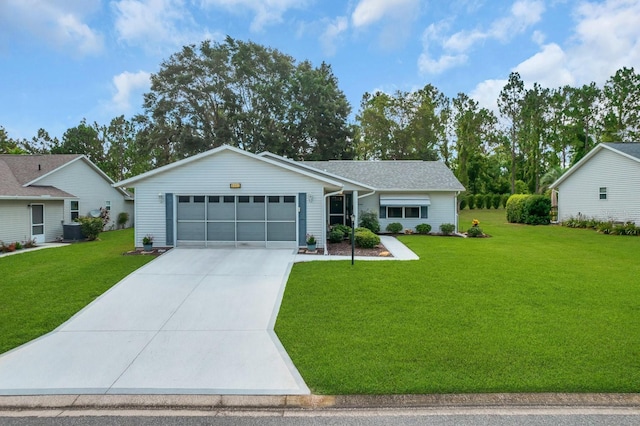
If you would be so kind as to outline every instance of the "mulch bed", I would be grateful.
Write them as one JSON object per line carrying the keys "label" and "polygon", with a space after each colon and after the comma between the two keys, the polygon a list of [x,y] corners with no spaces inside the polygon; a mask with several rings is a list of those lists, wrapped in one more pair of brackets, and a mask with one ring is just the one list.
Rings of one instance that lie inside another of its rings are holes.
{"label": "mulch bed", "polygon": [[159,247],[161,248],[154,248],[150,251],[146,251],[143,249],[138,249],[130,251],[124,253],[122,254],[128,256],[131,255],[142,255],[159,256],[167,252],[171,248],[165,248]]}
{"label": "mulch bed", "polygon": [[[393,257],[389,251],[381,244],[373,248],[369,249],[355,247],[355,251],[354,252],[355,256],[387,257]],[[338,243],[328,243],[328,251],[330,255],[351,256],[351,251],[352,249],[350,241],[345,240],[345,241]],[[322,254],[325,252],[320,248],[314,253],[307,253],[307,249],[300,249],[299,254]]]}

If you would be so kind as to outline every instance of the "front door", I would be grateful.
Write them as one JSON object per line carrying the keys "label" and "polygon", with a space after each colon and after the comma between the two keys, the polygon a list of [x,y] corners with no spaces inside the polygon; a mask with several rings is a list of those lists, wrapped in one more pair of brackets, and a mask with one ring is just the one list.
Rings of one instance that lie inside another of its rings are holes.
{"label": "front door", "polygon": [[44,216],[45,218],[44,205],[42,204],[31,204],[31,239],[38,243],[43,243],[45,239],[45,235]]}
{"label": "front door", "polygon": [[351,221],[350,216],[353,212],[352,199],[352,194],[348,194],[329,197],[329,224],[332,225],[340,224],[344,225],[351,226]]}

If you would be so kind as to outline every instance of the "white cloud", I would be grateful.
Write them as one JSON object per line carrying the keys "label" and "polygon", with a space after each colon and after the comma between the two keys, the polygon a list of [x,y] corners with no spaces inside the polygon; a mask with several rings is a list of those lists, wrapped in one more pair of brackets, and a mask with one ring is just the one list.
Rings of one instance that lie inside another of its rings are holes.
{"label": "white cloud", "polygon": [[418,4],[418,0],[360,0],[354,10],[352,17],[353,24],[356,28],[370,25],[384,19],[387,19],[391,16],[397,18],[401,16],[405,18],[411,18],[417,8]]}
{"label": "white cloud", "polygon": [[568,64],[577,81],[582,84],[594,81],[601,84],[623,66],[640,68],[640,3],[636,0],[609,0],[601,3],[581,3],[576,9],[575,13],[577,20],[574,37],[567,48]]}
{"label": "white cloud", "polygon": [[481,108],[486,108],[494,112],[498,117],[499,115],[497,100],[500,92],[507,82],[507,80],[499,80],[486,80],[478,84],[475,88],[469,95],[472,98],[476,100]]}
{"label": "white cloud", "polygon": [[325,29],[320,39],[325,55],[330,56],[335,55],[336,51],[336,41],[340,38],[341,34],[345,32],[348,28],[348,20],[345,16],[336,17],[336,18],[327,24]]}
{"label": "white cloud", "polygon": [[381,23],[382,27],[378,37],[378,45],[384,49],[389,50],[397,48],[410,36],[412,23],[418,18],[420,9],[420,0],[359,0],[351,16],[351,21],[354,28],[362,30],[377,23]]}
{"label": "white cloud", "polygon": [[143,71],[138,71],[136,74],[126,71],[113,77],[112,81],[115,88],[115,93],[112,98],[112,102],[111,109],[121,114],[129,113],[131,110],[131,98],[135,95],[141,95],[142,93],[150,88],[150,73]]}
{"label": "white cloud", "polygon": [[225,8],[232,11],[238,11],[238,9],[247,9],[254,13],[255,16],[250,26],[251,31],[256,32],[262,31],[265,26],[281,23],[284,15],[286,11],[293,8],[298,9],[304,8],[307,4],[307,0],[202,0],[202,5],[216,6]]}
{"label": "white cloud", "polygon": [[131,45],[139,45],[150,51],[160,51],[171,50],[180,46],[212,37],[211,33],[197,29],[193,17],[185,5],[183,0],[119,0],[111,3],[116,16],[115,25],[119,40],[123,41]]}
{"label": "white cloud", "polygon": [[551,43],[543,46],[541,51],[519,64],[514,70],[519,73],[524,81],[529,82],[536,82],[545,87],[551,87],[553,88],[566,85],[573,85],[575,80],[571,72],[567,67],[567,56],[560,46],[554,43]]}
{"label": "white cloud", "polygon": [[65,49],[73,49],[73,52],[81,55],[94,54],[100,53],[103,49],[103,36],[97,31],[93,29],[84,21],[88,15],[94,14],[101,4],[96,0],[87,1],[73,0],[62,2],[55,2],[44,0],[3,0],[0,4],[0,26],[13,28],[19,31],[25,31],[58,48]]}
{"label": "white cloud", "polygon": [[[431,24],[425,31],[423,37],[424,49],[418,60],[418,65],[421,72],[435,74],[443,72],[450,68],[464,64],[467,59],[467,53],[475,44],[491,39],[506,42],[511,38],[523,32],[539,21],[545,9],[543,3],[539,0],[518,0],[512,6],[509,15],[494,20],[487,30],[480,29],[466,30],[459,31],[449,36],[445,35],[451,25],[449,21],[442,21],[437,24]],[[442,50],[441,54],[439,59],[432,59],[429,52],[433,49],[434,45]]]}
{"label": "white cloud", "polygon": [[[600,86],[619,69],[625,66],[640,70],[640,3],[634,0],[608,0],[598,3],[582,2],[573,10],[576,21],[572,36],[563,46],[556,43],[542,44],[539,52],[514,67],[513,70],[519,72],[527,87],[531,87],[535,81],[544,87],[555,88],[567,85],[580,86],[594,81]],[[497,111],[496,98],[507,80],[487,80],[478,84],[471,94],[481,105]]]}

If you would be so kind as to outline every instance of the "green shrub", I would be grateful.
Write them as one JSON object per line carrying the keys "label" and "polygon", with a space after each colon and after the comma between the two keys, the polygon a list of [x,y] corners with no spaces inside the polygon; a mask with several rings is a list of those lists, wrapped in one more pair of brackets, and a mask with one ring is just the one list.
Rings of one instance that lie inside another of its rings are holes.
{"label": "green shrub", "polygon": [[523,194],[514,194],[508,198],[506,205],[506,211],[507,221],[510,223],[524,223],[525,214],[524,209],[524,204],[529,195]]}
{"label": "green shrub", "polygon": [[625,235],[627,235],[636,236],[640,234],[640,228],[637,227],[634,222],[626,222],[624,225],[624,231]]}
{"label": "green shrub", "polygon": [[328,238],[331,243],[339,243],[343,241],[344,239],[344,234],[341,229],[336,228],[332,228],[329,233],[329,234]]}
{"label": "green shrub", "polygon": [[484,202],[485,200],[484,195],[480,194],[477,194],[473,197],[475,198],[475,202],[476,208],[481,209],[483,209],[485,206]]}
{"label": "green shrub", "polygon": [[380,237],[372,232],[367,228],[358,228],[355,232],[355,246],[362,248],[372,248],[380,244]]}
{"label": "green shrub", "polygon": [[424,224],[420,224],[415,227],[417,233],[420,234],[428,234],[430,233],[432,228],[431,225],[430,225],[426,223],[422,223]]}
{"label": "green shrub", "polygon": [[460,197],[459,205],[459,209],[462,210],[467,206],[467,197]]}
{"label": "green shrub", "polygon": [[479,226],[473,226],[467,230],[467,236],[473,238],[481,237],[485,235],[484,234],[482,230]]}
{"label": "green shrub", "polygon": [[104,224],[102,218],[98,217],[99,218],[83,217],[79,217],[76,219],[81,225],[81,229],[83,234],[89,241],[96,240],[98,236],[103,229]]}
{"label": "green shrub", "polygon": [[515,183],[515,194],[528,194],[529,190],[528,186],[524,181],[520,180],[516,180]]}
{"label": "green shrub", "polygon": [[331,230],[336,229],[340,230],[343,234],[343,238],[350,239],[351,235],[352,228],[349,226],[341,224],[331,225]]}
{"label": "green shrub", "polygon": [[389,223],[386,227],[386,231],[396,234],[402,232],[403,228],[403,226],[402,224],[397,222],[392,222],[394,223]]}
{"label": "green shrub", "polygon": [[551,199],[543,195],[530,195],[524,202],[524,223],[534,225],[546,225],[550,223]]}
{"label": "green shrub", "polygon": [[444,223],[440,225],[440,229],[441,233],[445,235],[449,235],[453,233],[455,230],[455,225],[450,223]]}
{"label": "green shrub", "polygon": [[475,209],[476,204],[475,203],[475,196],[473,195],[468,195],[466,199],[469,206],[470,211],[471,210]]}
{"label": "green shrub", "polygon": [[380,231],[380,227],[377,214],[371,211],[364,211],[360,215],[359,227],[363,227],[369,229],[372,233],[377,233]]}
{"label": "green shrub", "polygon": [[493,197],[492,194],[485,194],[484,197],[484,205],[486,209],[491,209],[493,205],[492,200]]}
{"label": "green shrub", "polygon": [[491,197],[491,203],[494,209],[498,209],[500,207],[501,201],[502,196],[498,194],[493,194]]}
{"label": "green shrub", "polygon": [[23,245],[19,242],[15,242],[15,248],[16,250],[20,250],[23,249]]}
{"label": "green shrub", "polygon": [[598,232],[605,234],[610,234],[613,232],[614,228],[614,224],[611,220],[606,222],[601,222],[596,228]]}
{"label": "green shrub", "polygon": [[509,194],[502,194],[500,200],[501,207],[506,209],[507,202],[510,196]]}
{"label": "green shrub", "polygon": [[117,220],[117,224],[119,228],[124,228],[129,219],[129,214],[126,212],[120,212],[118,215]]}

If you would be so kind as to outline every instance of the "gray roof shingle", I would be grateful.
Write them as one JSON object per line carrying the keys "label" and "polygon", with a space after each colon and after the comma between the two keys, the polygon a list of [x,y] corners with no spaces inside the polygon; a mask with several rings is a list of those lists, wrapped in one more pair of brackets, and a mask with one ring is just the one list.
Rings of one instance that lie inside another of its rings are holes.
{"label": "gray roof shingle", "polygon": [[56,169],[81,155],[20,155],[2,154],[0,157],[0,196],[5,197],[40,197],[45,196],[63,198],[73,198],[75,196],[52,186],[40,186],[36,185],[24,186],[26,184]]}
{"label": "gray roof shingle", "polygon": [[606,143],[605,145],[626,154],[636,158],[636,159],[640,160],[640,143]]}
{"label": "gray roof shingle", "polygon": [[465,189],[452,172],[445,164],[439,161],[400,160],[396,161],[364,161],[337,160],[333,161],[304,161],[299,163],[336,175],[371,186],[379,190],[396,190],[407,191],[411,190],[454,191],[464,191]]}

